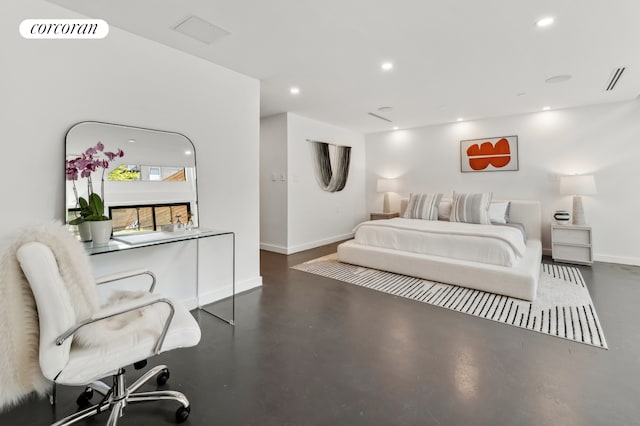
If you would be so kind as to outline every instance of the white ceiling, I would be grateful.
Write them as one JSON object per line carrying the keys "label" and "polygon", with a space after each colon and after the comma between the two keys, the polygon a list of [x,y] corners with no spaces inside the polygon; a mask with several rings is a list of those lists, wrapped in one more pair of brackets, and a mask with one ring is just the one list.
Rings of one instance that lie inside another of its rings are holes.
{"label": "white ceiling", "polygon": [[[547,105],[553,109],[629,100],[640,95],[640,0],[449,0],[445,1],[411,0],[378,1],[368,0],[49,0],[86,15],[106,20],[109,24],[189,53],[261,80],[261,113],[262,117],[286,111],[365,133],[388,131],[394,125],[404,128],[455,121],[458,116],[467,120],[539,111]],[[229,31],[228,35],[208,45],[170,29],[192,14]],[[627,66],[615,90],[609,93],[604,90],[613,68]],[[555,24],[543,30],[535,26],[535,20],[548,15],[556,17]],[[574,77],[565,83],[547,84],[544,79],[560,74],[570,74]],[[394,62],[393,71],[383,72],[379,66],[386,60]],[[369,116],[368,111],[390,118],[393,125]],[[300,87],[300,95],[294,96],[288,92],[291,86]],[[380,106],[392,106],[392,111],[377,112]]]}

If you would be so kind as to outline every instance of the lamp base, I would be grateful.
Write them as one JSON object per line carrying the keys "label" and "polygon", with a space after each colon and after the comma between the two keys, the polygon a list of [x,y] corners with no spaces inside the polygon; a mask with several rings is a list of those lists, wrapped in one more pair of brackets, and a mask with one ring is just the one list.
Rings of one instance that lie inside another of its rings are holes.
{"label": "lamp base", "polygon": [[581,196],[574,196],[573,201],[573,225],[586,225],[584,210]]}
{"label": "lamp base", "polygon": [[383,197],[383,213],[388,213],[391,211],[390,208],[389,193],[387,192],[385,192]]}

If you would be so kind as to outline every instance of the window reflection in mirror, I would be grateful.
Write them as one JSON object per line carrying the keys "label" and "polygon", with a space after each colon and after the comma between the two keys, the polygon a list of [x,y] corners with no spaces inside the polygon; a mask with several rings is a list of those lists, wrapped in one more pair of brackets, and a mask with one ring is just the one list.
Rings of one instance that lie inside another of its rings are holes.
{"label": "window reflection in mirror", "polygon": [[186,181],[186,176],[184,168],[161,168],[161,176],[163,181]]}
{"label": "window reflection in mirror", "polygon": [[152,231],[161,230],[163,225],[182,223],[186,225],[188,220],[191,215],[189,204],[183,203],[175,204],[110,207],[110,216],[113,221],[113,229],[114,235],[121,235],[141,231]]}
{"label": "window reflection in mirror", "polygon": [[161,181],[161,171],[160,167],[150,167],[148,177],[149,175],[149,181]]}
{"label": "window reflection in mirror", "polygon": [[141,180],[141,175],[140,166],[136,165],[132,165],[122,164],[116,168],[108,174],[108,180],[113,181],[137,181]]}
{"label": "window reflection in mirror", "polygon": [[110,209],[110,215],[113,221],[113,229],[114,235],[125,234],[134,231],[154,231],[155,229],[153,218],[153,207],[118,207]]}
{"label": "window reflection in mirror", "polygon": [[146,166],[126,164],[122,164],[108,173],[108,181],[183,181],[187,181],[187,174],[184,167],[172,167]]}

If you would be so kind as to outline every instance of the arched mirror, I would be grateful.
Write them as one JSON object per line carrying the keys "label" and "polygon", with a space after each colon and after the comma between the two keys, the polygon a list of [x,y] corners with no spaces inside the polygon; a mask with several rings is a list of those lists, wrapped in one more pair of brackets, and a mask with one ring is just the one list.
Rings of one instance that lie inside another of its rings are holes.
{"label": "arched mirror", "polygon": [[[66,184],[66,211],[68,221],[73,220],[80,212],[79,198],[88,198],[90,187],[104,199],[104,213],[112,218],[114,235],[126,234],[135,232],[161,230],[166,225],[180,223],[186,225],[190,219],[194,227],[198,227],[195,147],[187,137],[178,133],[90,121],[77,123],[67,132],[66,139],[67,179]],[[74,160],[76,167],[69,169],[69,162]]]}

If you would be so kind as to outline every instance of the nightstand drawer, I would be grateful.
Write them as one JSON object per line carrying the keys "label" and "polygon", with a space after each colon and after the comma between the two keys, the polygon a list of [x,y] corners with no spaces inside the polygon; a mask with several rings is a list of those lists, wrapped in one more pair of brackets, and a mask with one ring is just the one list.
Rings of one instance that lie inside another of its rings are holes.
{"label": "nightstand drawer", "polygon": [[579,263],[591,264],[593,261],[591,253],[591,246],[574,246],[558,244],[553,244],[552,253],[553,260],[560,261],[565,261]]}
{"label": "nightstand drawer", "polygon": [[590,230],[577,228],[576,229],[564,228],[555,228],[553,235],[553,242],[563,243],[570,244],[576,244],[591,245],[591,234]]}

